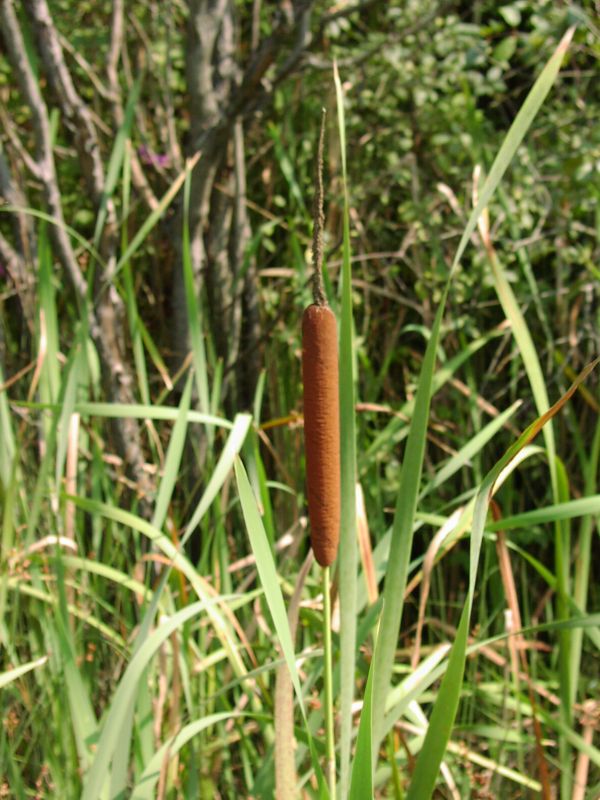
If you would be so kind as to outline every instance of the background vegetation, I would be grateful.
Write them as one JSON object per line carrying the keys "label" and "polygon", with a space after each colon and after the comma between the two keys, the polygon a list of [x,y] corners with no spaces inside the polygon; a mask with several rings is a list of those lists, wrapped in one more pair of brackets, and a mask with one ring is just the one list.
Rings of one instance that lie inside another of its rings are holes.
{"label": "background vegetation", "polygon": [[[356,736],[371,663],[384,588],[402,617],[389,690],[373,708],[374,796],[404,797],[448,660],[448,644],[459,639],[474,572],[468,541],[478,489],[520,432],[555,401],[599,351],[600,27],[595,3],[538,2],[299,2],[221,1],[76,3],[65,0],[0,0],[0,483],[1,797],[316,797],[323,745],[322,595],[319,570],[308,558],[302,432],[300,317],[308,302],[315,152],[322,106],[328,109],[326,160],[326,287],[342,323],[344,551],[333,587],[333,634],[340,796],[369,796],[371,742]],[[595,371],[501,479],[482,538],[464,681],[454,679],[458,711],[450,739],[439,733],[443,766],[430,769],[437,797],[597,797],[600,791],[599,719],[598,464],[600,448],[598,377]],[[498,150],[538,75],[570,25],[577,26],[561,71],[467,246],[452,281],[437,334],[436,319],[457,247]],[[390,546],[402,524],[409,530],[405,583],[385,584]],[[287,667],[279,591],[285,599],[301,679],[292,688]],[[345,98],[341,142],[332,66],[336,59]],[[407,435],[426,440],[422,473]],[[406,488],[414,473],[414,514]]]}

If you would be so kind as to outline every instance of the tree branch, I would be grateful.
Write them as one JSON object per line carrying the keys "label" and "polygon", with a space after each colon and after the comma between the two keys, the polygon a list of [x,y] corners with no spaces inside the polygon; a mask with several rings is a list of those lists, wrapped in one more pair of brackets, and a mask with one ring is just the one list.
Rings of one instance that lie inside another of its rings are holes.
{"label": "tree branch", "polygon": [[38,164],[25,147],[22,142],[15,128],[15,123],[11,120],[6,111],[5,107],[0,106],[0,122],[7,137],[14,150],[23,162],[25,166],[34,177],[39,180],[41,177]]}
{"label": "tree branch", "polygon": [[66,51],[80,68],[87,76],[97,92],[102,99],[110,100],[110,90],[103,83],[96,71],[88,61],[84,58],[82,54],[78,52],[65,36],[58,32],[58,39],[62,48]]}
{"label": "tree branch", "polygon": [[34,305],[32,295],[33,278],[28,270],[24,259],[12,246],[0,232],[0,258],[2,265],[6,270],[15,288],[23,309],[24,316],[31,330],[34,319]]}
{"label": "tree branch", "polygon": [[48,81],[57,98],[68,125],[74,128],[75,136],[75,143],[80,159],[84,177],[97,207],[101,201],[104,188],[104,170],[96,128],[89,107],[85,104],[76,90],[69,70],[65,62],[63,51],[58,34],[54,26],[46,0],[23,0],[37,35],[39,48]]}
{"label": "tree branch", "polygon": [[[7,240],[3,238],[0,244],[0,256],[4,262],[18,294],[25,320],[32,331],[35,318],[34,286],[35,282],[32,266],[35,249],[30,220],[25,214],[16,212],[12,215],[14,231],[14,237],[18,247],[14,250]],[[22,208],[28,204],[21,190],[12,179],[9,168],[3,153],[0,148],[0,195],[8,204]]]}
{"label": "tree branch", "polygon": [[7,54],[25,101],[31,113],[34,135],[38,176],[42,181],[45,199],[50,213],[55,219],[57,224],[51,226],[51,235],[54,241],[58,256],[74,287],[79,300],[85,299],[87,286],[73,252],[69,238],[66,232],[61,199],[55,169],[47,110],[39,90],[37,81],[31,68],[19,23],[14,10],[13,0],[0,0],[0,26],[5,44]]}

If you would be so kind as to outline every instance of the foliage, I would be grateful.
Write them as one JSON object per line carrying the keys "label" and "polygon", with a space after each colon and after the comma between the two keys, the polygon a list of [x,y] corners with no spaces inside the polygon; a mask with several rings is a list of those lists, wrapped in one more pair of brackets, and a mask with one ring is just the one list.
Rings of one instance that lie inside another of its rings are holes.
{"label": "foliage", "polygon": [[[325,287],[341,325],[343,546],[334,577],[333,640],[340,796],[401,798],[408,791],[447,797],[598,796],[600,753],[593,738],[600,676],[597,580],[600,432],[597,371],[587,374],[567,403],[544,415],[599,352],[598,194],[600,154],[599,35],[592,4],[452,2],[226,4],[233,52],[215,44],[207,106],[198,112],[190,72],[190,21],[204,14],[204,3],[126,3],[115,75],[106,72],[121,4],[56,1],[50,8],[73,83],[96,131],[102,181],[94,184],[80,136],[85,127],[53,85],[28,4],[16,10],[29,68],[41,88],[60,203],[49,195],[39,147],[39,108],[29,102],[8,51],[0,55],[0,473],[0,690],[5,711],[0,738],[0,794],[12,797],[275,797],[275,740],[290,712],[299,797],[326,797],[322,579],[317,566],[299,567],[308,549],[301,428],[300,317],[308,301],[314,164],[321,106],[328,111]],[[531,124],[517,116],[541,73],[570,24],[577,27],[555,83]],[[246,92],[263,45],[271,61]],[[69,263],[88,285],[81,293],[69,277]],[[487,210],[476,229],[477,191]],[[534,444],[518,433],[542,429]],[[507,172],[499,183],[498,151]],[[2,0],[2,15],[19,5]]]}

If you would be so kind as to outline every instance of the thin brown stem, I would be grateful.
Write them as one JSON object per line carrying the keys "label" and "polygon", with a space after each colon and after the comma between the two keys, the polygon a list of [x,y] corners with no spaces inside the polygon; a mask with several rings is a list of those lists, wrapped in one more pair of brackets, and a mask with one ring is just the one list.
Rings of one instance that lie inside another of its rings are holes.
{"label": "thin brown stem", "polygon": [[323,158],[326,111],[323,107],[322,113],[316,165],[315,192],[313,215],[314,215],[313,240],[313,266],[312,287],[314,303],[319,306],[328,305],[324,289],[322,276],[323,260],[323,235],[324,221],[323,198],[324,193],[323,186]]}

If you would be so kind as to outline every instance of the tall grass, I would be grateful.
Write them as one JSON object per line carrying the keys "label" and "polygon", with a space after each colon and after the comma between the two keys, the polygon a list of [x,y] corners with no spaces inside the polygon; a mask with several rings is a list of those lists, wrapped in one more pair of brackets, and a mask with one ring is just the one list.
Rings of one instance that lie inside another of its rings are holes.
{"label": "tall grass", "polygon": [[[550,391],[525,318],[485,225],[487,207],[552,87],[572,35],[570,29],[540,74],[504,138],[465,225],[434,317],[414,391],[375,435],[367,436],[357,411],[372,398],[360,395],[360,362],[353,313],[351,218],[343,86],[337,68],[334,75],[341,160],[342,260],[338,284],[331,266],[325,275],[339,318],[342,519],[339,556],[331,595],[315,567],[306,566],[296,592],[306,530],[296,417],[259,418],[269,378],[260,381],[252,413],[220,416],[221,369],[214,359],[191,273],[188,229],[181,231],[191,358],[180,395],[141,316],[132,261],[179,192],[187,208],[194,158],[190,160],[155,209],[130,235],[130,132],[139,85],[134,90],[110,159],[107,195],[121,197],[121,250],[114,276],[127,308],[140,404],[102,403],[98,366],[82,308],[63,358],[48,227],[57,222],[31,209],[39,234],[38,322],[33,366],[12,383],[0,372],[0,499],[2,503],[0,622],[4,724],[0,732],[1,792],[19,799],[33,796],[99,798],[202,797],[274,797],[277,759],[293,758],[297,783],[288,796],[329,798],[325,773],[326,689],[334,688],[339,797],[360,800],[373,796],[423,800],[435,794],[470,798],[479,779],[498,797],[559,791],[564,800],[572,798],[575,766],[588,766],[590,799],[600,783],[600,751],[582,731],[574,707],[594,694],[584,663],[584,648],[600,649],[599,618],[589,607],[595,524],[600,507],[597,491],[600,425],[596,425],[588,453],[582,440],[578,455],[585,484],[582,497],[573,498],[552,425],[591,371],[575,376],[568,391]],[[474,356],[509,329],[534,398],[521,435],[515,429],[520,398],[469,437],[460,434],[446,461],[426,463],[428,438],[437,436],[431,406],[466,366],[474,405],[457,424],[481,417]],[[469,340],[450,358],[443,346],[454,279],[477,224],[506,324]],[[152,519],[142,519],[121,464],[106,451],[106,420],[128,416],[143,420],[150,471],[157,477]],[[514,481],[537,471],[549,474],[550,493],[535,510],[510,507]],[[296,208],[309,226],[307,207],[284,143],[273,128],[274,152]],[[553,566],[543,563],[513,532],[555,538]],[[185,447],[203,440],[201,484],[187,489]],[[274,721],[291,706],[294,746],[276,748]],[[298,378],[297,358],[290,355],[274,390],[286,398],[289,377]],[[106,218],[103,204],[85,251],[93,256]],[[522,630],[500,623],[506,608],[522,616]],[[298,310],[305,305],[303,271],[295,271]],[[275,677],[288,669],[291,688],[278,694]],[[333,648],[334,675],[325,675],[323,650]],[[386,504],[391,484],[397,498],[392,518]],[[301,258],[300,235],[295,231],[289,247]],[[491,502],[509,511],[487,520]],[[367,385],[381,386],[387,376],[384,368]],[[541,617],[532,606],[548,593]],[[323,640],[321,624],[332,616],[332,626]],[[465,584],[451,580],[457,564]]]}

